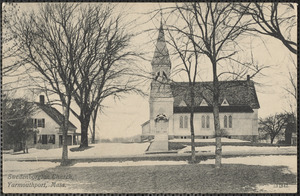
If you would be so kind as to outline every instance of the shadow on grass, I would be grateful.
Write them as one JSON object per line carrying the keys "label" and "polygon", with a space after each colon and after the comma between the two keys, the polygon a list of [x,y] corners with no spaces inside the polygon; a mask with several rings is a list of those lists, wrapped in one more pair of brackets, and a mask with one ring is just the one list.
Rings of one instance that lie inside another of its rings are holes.
{"label": "shadow on grass", "polygon": [[145,192],[162,193],[239,193],[256,193],[260,190],[255,189],[257,185],[274,185],[284,183],[288,185],[292,185],[296,184],[296,175],[292,174],[288,174],[281,172],[288,167],[282,166],[263,166],[253,165],[231,164],[223,164],[221,169],[215,169],[213,165],[207,164],[190,164],[188,165],[166,165],[144,166],[108,167],[58,167],[32,174],[33,175],[44,176],[67,175],[71,175],[72,179],[69,180],[73,186],[90,192],[131,193]]}
{"label": "shadow on grass", "polygon": [[81,147],[79,146],[80,147],[76,147],[70,148],[71,153],[72,152],[82,151],[95,147],[93,146]]}

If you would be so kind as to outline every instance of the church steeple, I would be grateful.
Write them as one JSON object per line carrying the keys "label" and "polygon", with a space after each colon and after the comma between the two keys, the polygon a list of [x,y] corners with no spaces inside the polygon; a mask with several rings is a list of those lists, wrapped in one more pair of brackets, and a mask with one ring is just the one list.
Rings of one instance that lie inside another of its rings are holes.
{"label": "church steeple", "polygon": [[166,66],[171,67],[171,63],[170,59],[169,54],[166,43],[165,38],[163,27],[162,21],[159,28],[159,32],[156,45],[154,55],[151,64],[153,66]]}

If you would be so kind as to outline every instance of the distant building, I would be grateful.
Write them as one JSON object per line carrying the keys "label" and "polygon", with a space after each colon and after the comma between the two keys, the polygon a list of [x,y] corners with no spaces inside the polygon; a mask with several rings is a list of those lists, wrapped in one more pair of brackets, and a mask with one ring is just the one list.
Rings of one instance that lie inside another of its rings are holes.
{"label": "distant building", "polygon": [[285,128],[285,144],[290,145],[297,145],[297,131],[296,120],[294,116],[294,115],[289,114],[291,115],[288,115],[287,118],[287,124]]}
{"label": "distant building", "polygon": [[[45,104],[43,95],[40,95],[40,103],[35,103],[37,107],[37,111],[35,113],[32,117],[32,128],[34,131],[34,133],[27,143],[29,147],[43,148],[47,149],[52,148],[57,148],[62,146],[62,125],[64,116],[56,109],[47,104]],[[78,144],[78,137],[79,133],[75,133],[77,128],[74,124],[69,121],[68,133],[67,140],[68,145],[74,145]]]}
{"label": "distant building", "polygon": [[[151,83],[149,103],[150,111],[150,119],[142,124],[142,139],[153,138],[161,133],[166,133],[168,138],[190,138],[190,110],[189,106],[191,97],[188,88],[188,82],[178,82],[170,84],[164,83],[170,77],[171,63],[164,35],[163,27],[161,25],[159,32],[153,59],[151,63],[153,75],[156,76]],[[246,80],[234,81],[220,81],[220,126],[225,136],[229,138],[234,138],[250,140],[258,136],[258,109],[260,108],[254,84],[248,76]],[[195,110],[194,121],[195,137],[203,139],[211,138],[215,136],[212,106],[212,93],[210,90],[212,86],[212,82],[198,82],[195,87],[196,89],[195,102],[196,106]]]}

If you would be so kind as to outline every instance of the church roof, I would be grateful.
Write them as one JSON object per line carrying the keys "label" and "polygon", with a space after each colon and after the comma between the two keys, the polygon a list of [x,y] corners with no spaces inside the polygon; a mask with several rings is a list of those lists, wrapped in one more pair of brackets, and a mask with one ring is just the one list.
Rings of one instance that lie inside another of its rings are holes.
{"label": "church roof", "polygon": [[161,25],[159,29],[159,32],[156,45],[154,55],[151,64],[154,65],[160,65],[158,66],[164,65],[171,66],[171,62],[169,57],[169,53],[167,47],[165,39],[163,27],[162,22]]}
{"label": "church roof", "polygon": [[[222,106],[222,108],[233,106],[248,106],[252,107],[249,109],[245,107],[240,109],[250,112],[250,109],[257,109],[260,108],[254,84],[254,82],[250,80],[240,80],[238,81],[219,81],[220,85],[220,94],[219,105],[226,99],[229,105],[230,106]],[[207,102],[208,106],[202,106],[201,108],[205,110],[210,110],[208,108],[212,106],[213,95],[212,90],[213,82],[197,82],[195,86],[196,91],[195,94],[195,105],[200,107],[203,98]],[[189,83],[187,82],[178,82],[171,84],[171,88],[174,99],[174,107],[183,107],[179,105],[183,101],[188,105],[190,105],[190,94],[188,89]],[[233,110],[238,110],[238,107],[237,107]],[[203,108],[207,107],[207,109]]]}
{"label": "church roof", "polygon": [[[229,106],[231,107],[225,106],[219,106],[219,112],[222,113],[233,113],[231,112],[238,113],[252,113],[253,111],[253,109],[249,106]],[[213,107],[211,106],[197,106],[194,108],[194,112],[205,113],[212,113],[213,111]],[[174,107],[174,113],[186,113],[190,112],[190,109],[187,107]]]}

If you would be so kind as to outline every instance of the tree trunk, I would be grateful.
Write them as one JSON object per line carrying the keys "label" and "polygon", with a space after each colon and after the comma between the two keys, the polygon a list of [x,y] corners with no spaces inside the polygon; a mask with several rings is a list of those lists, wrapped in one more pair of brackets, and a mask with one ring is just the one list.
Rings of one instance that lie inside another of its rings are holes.
{"label": "tree trunk", "polygon": [[88,147],[88,130],[89,122],[90,118],[87,118],[87,117],[81,121],[81,141],[80,148]]}
{"label": "tree trunk", "polygon": [[91,141],[94,145],[95,141],[95,136],[96,122],[97,117],[98,107],[94,110],[92,117],[92,124],[93,122],[92,129],[92,141]]}
{"label": "tree trunk", "polygon": [[195,141],[194,126],[194,122],[193,124],[194,116],[194,112],[191,112],[190,117],[191,134],[191,163],[196,163],[195,148]]}
{"label": "tree trunk", "polygon": [[26,153],[25,146],[25,141],[23,141],[22,144],[23,153],[25,154]]}
{"label": "tree trunk", "polygon": [[25,139],[24,144],[24,153],[28,153],[28,149],[27,142],[26,140],[28,139]]}
{"label": "tree trunk", "polygon": [[69,115],[70,107],[70,99],[69,99],[66,107],[63,107],[64,113],[64,120],[62,128],[63,136],[62,141],[63,143],[62,158],[61,166],[65,166],[68,165],[68,149],[67,142],[68,126]]}
{"label": "tree trunk", "polygon": [[191,104],[190,119],[190,123],[191,139],[191,163],[196,163],[195,148],[195,142],[194,125],[194,96],[195,98],[194,88],[191,88]]}
{"label": "tree trunk", "polygon": [[222,151],[221,134],[219,116],[219,108],[217,104],[216,106],[214,102],[213,111],[214,119],[214,123],[216,139],[216,143],[215,158],[215,166],[216,168],[220,168],[221,167]]}
{"label": "tree trunk", "polygon": [[273,144],[275,137],[271,137],[271,144]]}
{"label": "tree trunk", "polygon": [[215,159],[215,168],[220,168],[221,166],[222,152],[221,133],[220,127],[219,110],[219,85],[217,73],[217,65],[215,61],[212,61],[213,69],[213,108],[214,124],[216,140]]}

